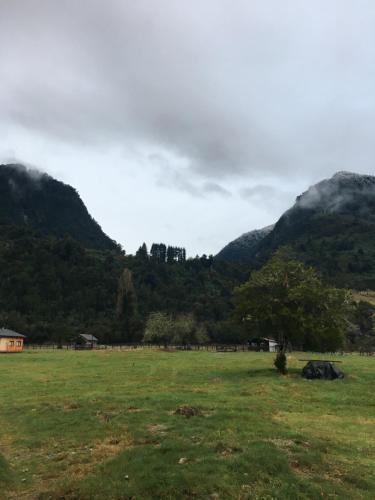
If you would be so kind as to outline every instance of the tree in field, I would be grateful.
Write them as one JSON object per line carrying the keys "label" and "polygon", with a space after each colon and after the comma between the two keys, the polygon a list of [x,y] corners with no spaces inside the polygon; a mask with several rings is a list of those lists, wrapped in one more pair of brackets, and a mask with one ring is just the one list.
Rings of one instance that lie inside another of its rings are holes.
{"label": "tree in field", "polygon": [[180,314],[173,322],[173,332],[172,343],[177,345],[200,344],[208,341],[208,336],[206,330],[203,325],[198,323],[192,314]]}
{"label": "tree in field", "polygon": [[165,313],[161,312],[155,312],[151,313],[147,321],[143,339],[144,342],[164,345],[166,346],[171,343],[172,338],[174,330],[173,325],[173,321],[171,316]]}
{"label": "tree in field", "polygon": [[274,364],[280,372],[286,373],[286,358],[285,353],[289,344],[300,346],[305,349],[325,351],[333,351],[342,345],[346,322],[346,316],[349,303],[349,295],[346,291],[325,286],[318,277],[314,269],[306,267],[301,263],[291,258],[290,252],[286,247],[278,250],[264,267],[258,271],[253,272],[248,282],[237,288],[234,293],[235,315],[236,319],[243,324],[250,333],[262,336],[274,336],[279,341],[279,350]]}
{"label": "tree in field", "polygon": [[205,328],[195,320],[192,314],[182,314],[174,318],[166,313],[160,312],[155,312],[150,314],[146,326],[143,341],[149,343],[161,344],[167,346],[168,344],[177,345],[184,345],[202,343],[206,342],[208,338]]}

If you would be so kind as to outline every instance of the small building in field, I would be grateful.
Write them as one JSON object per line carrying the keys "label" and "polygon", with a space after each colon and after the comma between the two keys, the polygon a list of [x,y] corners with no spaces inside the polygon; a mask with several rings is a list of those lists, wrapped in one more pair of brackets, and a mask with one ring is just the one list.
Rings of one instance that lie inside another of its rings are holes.
{"label": "small building in field", "polygon": [[258,351],[269,352],[277,352],[278,350],[278,342],[275,340],[271,338],[255,338],[251,340],[250,340],[249,344],[250,348],[251,348]]}
{"label": "small building in field", "polygon": [[23,352],[23,347],[25,336],[19,333],[1,327],[0,332],[0,353],[17,352]]}
{"label": "small building in field", "polygon": [[96,347],[98,343],[98,339],[94,336],[90,334],[80,334],[76,337],[75,342],[75,347],[78,349],[91,349]]}
{"label": "small building in field", "polygon": [[266,338],[262,339],[268,344],[268,351],[271,352],[277,352],[278,350],[278,342],[271,338]]}

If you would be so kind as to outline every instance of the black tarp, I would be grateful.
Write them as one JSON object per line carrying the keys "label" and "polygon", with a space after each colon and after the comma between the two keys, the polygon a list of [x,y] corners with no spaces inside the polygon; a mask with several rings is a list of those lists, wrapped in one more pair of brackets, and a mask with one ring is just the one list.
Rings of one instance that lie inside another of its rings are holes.
{"label": "black tarp", "polygon": [[339,379],[344,378],[344,373],[338,368],[337,368],[333,362],[325,361],[313,360],[308,362],[302,370],[302,377],[309,379],[326,379],[331,380],[339,378]]}

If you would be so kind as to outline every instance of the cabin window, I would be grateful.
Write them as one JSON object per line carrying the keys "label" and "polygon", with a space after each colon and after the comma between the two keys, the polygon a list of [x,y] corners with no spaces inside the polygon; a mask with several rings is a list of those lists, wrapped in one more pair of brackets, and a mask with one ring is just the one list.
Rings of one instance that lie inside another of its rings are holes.
{"label": "cabin window", "polygon": [[17,341],[16,344],[17,347],[21,347],[22,345],[22,341]]}
{"label": "cabin window", "polygon": [[12,347],[14,346],[14,341],[12,340],[10,341],[9,342],[9,346]]}

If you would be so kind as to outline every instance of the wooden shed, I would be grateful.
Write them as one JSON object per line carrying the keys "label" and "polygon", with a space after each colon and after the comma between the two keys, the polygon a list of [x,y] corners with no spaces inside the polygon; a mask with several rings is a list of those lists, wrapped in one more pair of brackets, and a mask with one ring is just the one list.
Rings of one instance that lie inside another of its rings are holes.
{"label": "wooden shed", "polygon": [[75,348],[78,349],[91,349],[96,347],[98,343],[98,339],[93,335],[89,334],[80,334],[76,337],[75,342]]}
{"label": "wooden shed", "polygon": [[0,353],[15,352],[23,352],[23,347],[25,336],[19,333],[4,328],[0,328]]}
{"label": "wooden shed", "polygon": [[253,338],[249,343],[250,347],[256,350],[261,351],[277,352],[278,350],[278,343],[276,340],[272,338],[259,337],[257,338]]}

